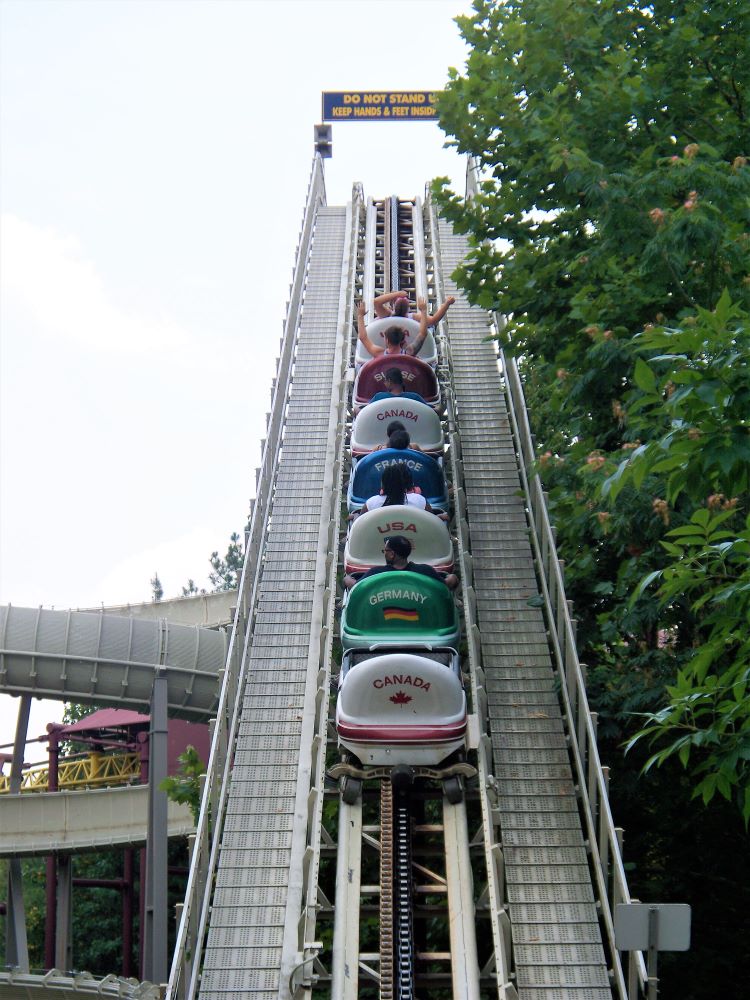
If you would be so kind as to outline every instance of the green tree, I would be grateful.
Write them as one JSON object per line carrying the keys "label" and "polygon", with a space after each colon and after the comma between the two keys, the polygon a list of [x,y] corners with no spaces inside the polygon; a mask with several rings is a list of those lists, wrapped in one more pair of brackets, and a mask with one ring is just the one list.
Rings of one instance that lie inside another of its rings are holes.
{"label": "green tree", "polygon": [[681,606],[678,621],[690,642],[692,652],[668,690],[668,706],[647,715],[647,723],[632,742],[647,738],[661,746],[648,763],[660,764],[674,755],[698,778],[695,790],[708,803],[716,792],[738,801],[746,823],[750,817],[750,703],[746,693],[750,676],[750,641],[746,628],[750,618],[750,518],[746,514],[750,492],[750,325],[747,315],[723,295],[714,311],[699,309],[683,327],[651,329],[633,339],[650,360],[635,359],[635,387],[625,400],[634,425],[649,423],[660,431],[621,461],[601,489],[614,501],[631,484],[640,485],[647,476],[663,476],[663,497],[658,502],[666,513],[677,503],[691,511],[690,520],[669,530],[661,543],[664,561],[640,582],[636,596],[655,586],[660,609]]}
{"label": "green tree", "polygon": [[230,590],[237,587],[242,570],[244,555],[244,549],[238,533],[233,532],[225,555],[221,558],[217,550],[211,554],[210,561],[212,572],[208,575],[215,592]]}
{"label": "green tree", "polygon": [[160,783],[160,789],[166,792],[168,797],[173,801],[183,804],[189,804],[196,826],[200,810],[201,794],[201,788],[200,777],[206,772],[206,765],[201,759],[195,747],[189,744],[185,750],[178,758],[180,765],[179,773],[174,776],[169,776]]}
{"label": "green tree", "polygon": [[[633,736],[632,712],[643,711],[667,741],[671,723],[683,724],[684,716],[661,715],[666,687],[678,684],[683,701],[696,645],[707,637],[707,606],[731,633],[741,612],[741,581],[731,603],[706,596],[715,576],[704,565],[711,554],[692,552],[690,584],[677,540],[667,532],[686,530],[709,496],[723,492],[739,512],[746,507],[747,482],[719,488],[721,464],[746,468],[747,426],[737,419],[745,397],[733,395],[708,459],[696,467],[697,439],[673,428],[676,404],[702,400],[706,411],[721,410],[731,397],[715,385],[722,362],[678,371],[682,363],[657,360],[668,348],[655,342],[659,330],[709,331],[700,349],[720,358],[742,355],[741,333],[750,303],[750,168],[747,164],[750,2],[632,4],[525,0],[499,4],[477,0],[474,15],[457,20],[471,49],[464,76],[453,71],[440,105],[441,124],[461,151],[473,155],[482,168],[478,194],[467,202],[436,181],[434,192],[442,211],[469,237],[470,254],[456,276],[472,301],[510,316],[502,340],[518,356],[540,451],[539,464],[559,533],[569,592],[582,612],[580,633],[585,658],[594,664],[591,690],[611,735]],[[744,808],[743,766],[720,779],[705,772],[706,758],[699,750],[679,758],[694,767],[700,795],[732,788]],[[662,580],[672,572],[672,589],[656,602],[638,586],[640,579]],[[718,329],[726,319],[715,315],[724,288],[723,312],[735,310],[727,342]],[[743,752],[728,735],[728,755]],[[676,389],[668,404],[671,363]],[[696,489],[676,489],[679,475]],[[669,439],[671,453],[653,458]],[[706,730],[723,740],[705,715]],[[743,558],[740,534],[733,555]],[[737,357],[729,363],[739,380]]]}
{"label": "green tree", "polygon": [[[244,549],[240,534],[233,532],[230,537],[229,543],[224,557],[220,556],[218,550],[211,553],[209,560],[211,568],[209,575],[209,580],[212,586],[212,593],[235,589],[239,584],[244,562]],[[186,586],[182,586],[182,597],[188,597],[207,593],[206,589],[198,587],[191,577]],[[249,520],[244,530],[249,530]]]}
{"label": "green tree", "polygon": [[661,989],[665,999],[689,995],[692,1000],[743,996],[740,970],[750,968],[742,916],[750,902],[730,860],[748,847],[739,812],[748,805],[748,596],[747,371],[750,300],[750,185],[748,108],[750,76],[750,1],[644,3],[556,0],[476,1],[473,15],[456,19],[470,49],[465,73],[453,71],[439,106],[441,124],[455,146],[479,163],[477,195],[466,202],[438,179],[432,191],[442,213],[469,239],[469,256],[454,276],[472,302],[509,317],[500,339],[519,362],[538,448],[537,468],[548,491],[570,598],[575,602],[582,659],[589,663],[589,695],[600,716],[604,753],[621,753],[624,740],[633,745],[612,774],[616,814],[629,824],[630,885],[641,898],[692,899],[695,947]]}
{"label": "green tree", "polygon": [[749,11],[747,3],[657,3],[640,6],[616,0],[571,3],[566,0],[523,0],[499,4],[476,0],[476,16],[457,19],[471,50],[465,76],[454,72],[439,105],[441,124],[461,151],[475,156],[484,171],[479,193],[468,205],[438,184],[440,206],[471,239],[472,252],[459,278],[476,303],[512,314],[508,335],[515,349],[530,347],[535,357],[557,365],[593,349],[588,339],[608,330],[612,337],[638,329],[660,312],[669,318],[686,305],[712,306],[725,285],[736,288],[747,303],[747,172],[746,168]]}
{"label": "green tree", "polygon": [[[235,589],[238,585],[244,562],[244,550],[240,534],[233,532],[230,537],[229,543],[225,554],[221,557],[218,550],[211,553],[209,560],[211,571],[209,575],[209,580],[212,586],[212,593]],[[194,579],[190,578],[185,586],[181,586],[181,597],[189,597],[207,594],[206,589],[197,585]],[[150,582],[152,590],[152,601],[157,602],[164,598],[164,591],[159,577],[157,573]]]}
{"label": "green tree", "polygon": [[[119,974],[122,968],[123,945],[122,940],[122,898],[118,885],[91,887],[74,885],[72,903],[72,953],[74,969],[88,971],[95,975],[104,976],[113,973]],[[123,876],[123,850],[118,848],[91,853],[75,855],[72,861],[74,878],[110,880],[114,882]],[[96,933],[91,932],[95,926]]]}

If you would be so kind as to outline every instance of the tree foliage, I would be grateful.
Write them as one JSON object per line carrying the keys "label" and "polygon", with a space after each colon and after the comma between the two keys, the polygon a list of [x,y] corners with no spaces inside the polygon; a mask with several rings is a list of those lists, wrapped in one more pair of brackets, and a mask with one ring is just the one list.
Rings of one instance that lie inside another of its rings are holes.
{"label": "tree foliage", "polygon": [[169,776],[160,783],[159,788],[166,793],[169,799],[181,804],[188,804],[191,810],[194,822],[197,826],[200,809],[201,793],[200,777],[206,772],[206,767],[194,745],[188,745],[178,758],[180,765],[179,773],[173,776]]}
{"label": "tree foliage", "polygon": [[630,421],[644,432],[650,424],[653,436],[622,461],[604,483],[601,492],[616,501],[628,484],[639,486],[647,476],[659,476],[663,483],[663,511],[677,505],[690,513],[690,520],[668,531],[660,544],[665,553],[661,565],[643,578],[635,592],[635,598],[655,586],[660,611],[680,602],[683,625],[689,625],[692,654],[668,690],[669,705],[647,716],[647,723],[634,738],[664,743],[648,762],[659,764],[675,754],[686,767],[692,761],[697,782],[695,790],[707,803],[717,791],[726,798],[736,795],[746,821],[750,815],[750,702],[747,691],[750,668],[750,557],[750,516],[745,515],[750,483],[750,435],[747,428],[750,411],[750,331],[746,316],[723,295],[713,313],[700,308],[684,328],[648,330],[633,339],[637,350],[650,356],[648,363],[637,355],[634,370],[635,389],[629,394]]}
{"label": "tree foliage", "polygon": [[230,590],[237,587],[242,570],[244,555],[244,550],[239,533],[233,532],[225,555],[221,558],[217,550],[211,554],[210,561],[212,571],[208,576],[213,587],[213,592]]}
{"label": "tree foliage", "polygon": [[[208,576],[211,588],[199,587],[193,578],[188,579],[187,585],[181,587],[181,597],[190,597],[236,589],[239,584],[244,562],[244,549],[242,537],[238,532],[232,532],[226,552],[222,557],[217,550],[212,552],[209,558],[211,570]],[[157,602],[164,598],[164,591],[157,573],[150,582],[152,590],[152,601]],[[249,529],[249,523],[245,529]]]}
{"label": "tree foliage", "polygon": [[579,634],[590,670],[592,693],[609,735],[653,741],[653,764],[675,758],[690,770],[694,792],[708,802],[717,791],[750,815],[750,699],[746,698],[748,598],[747,584],[749,431],[750,185],[748,103],[750,99],[750,2],[660,2],[638,5],[617,0],[511,0],[505,3],[476,1],[473,15],[457,20],[470,49],[466,74],[454,72],[439,105],[441,124],[461,152],[471,154],[481,167],[477,195],[467,202],[438,181],[433,190],[441,210],[469,239],[470,253],[455,275],[473,303],[507,314],[503,345],[518,356],[539,448],[539,471],[545,481],[566,567],[567,585],[581,616]]}
{"label": "tree foliage", "polygon": [[[225,554],[221,557],[218,550],[211,553],[209,561],[211,568],[209,579],[212,588],[210,592],[215,593],[234,589],[238,587],[244,562],[244,548],[241,535],[234,531],[230,537],[229,543]],[[192,577],[186,586],[182,586],[182,597],[188,597],[207,593],[206,589],[198,587]],[[249,528],[249,523],[245,527],[246,532]]]}

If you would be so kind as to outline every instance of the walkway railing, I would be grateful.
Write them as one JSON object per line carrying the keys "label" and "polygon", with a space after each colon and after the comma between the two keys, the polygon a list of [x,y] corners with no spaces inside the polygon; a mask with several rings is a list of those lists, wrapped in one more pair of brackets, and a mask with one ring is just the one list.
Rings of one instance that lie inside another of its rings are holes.
{"label": "walkway railing", "polygon": [[[138,753],[103,754],[99,753],[88,753],[60,759],[58,766],[58,782],[59,790],[65,790],[135,783],[140,781],[141,759]],[[43,792],[48,790],[49,768],[46,763],[26,768],[22,776],[20,792]],[[8,793],[10,789],[10,776],[0,775],[0,794]]]}
{"label": "walkway railing", "polygon": [[231,764],[230,749],[235,744],[245,678],[240,668],[247,662],[248,641],[252,636],[256,593],[261,573],[263,544],[273,495],[274,475],[282,439],[284,417],[289,391],[296,335],[304,289],[304,269],[296,265],[309,254],[318,204],[325,204],[325,190],[321,158],[316,156],[313,165],[290,293],[268,420],[267,437],[264,442],[261,465],[256,471],[257,497],[253,505],[250,527],[246,537],[246,551],[226,668],[224,673],[197,829],[192,846],[190,872],[176,940],[168,997],[181,998],[194,995],[200,964],[201,951],[208,925],[210,893],[208,889],[217,865],[221,826],[229,784]]}
{"label": "walkway railing", "polygon": [[608,768],[602,767],[597,749],[597,714],[590,711],[586,691],[586,667],[577,658],[576,623],[572,616],[572,602],[566,601],[563,566],[557,556],[555,530],[550,522],[543,485],[535,469],[536,457],[521,380],[515,360],[500,352],[500,360],[505,379],[508,408],[519,462],[520,475],[527,498],[532,540],[554,659],[560,678],[560,693],[567,722],[571,748],[603,925],[613,962],[614,988],[619,998],[631,1000],[645,994],[647,975],[642,952],[629,952],[625,966],[615,946],[613,915],[616,904],[631,902],[622,858],[622,829],[614,825],[608,798]]}
{"label": "walkway railing", "polygon": [[[506,385],[506,398],[522,483],[527,500],[527,510],[538,576],[555,664],[560,677],[560,694],[566,719],[601,917],[613,964],[614,989],[620,1000],[636,1000],[647,992],[647,975],[643,953],[629,952],[625,964],[616,948],[613,915],[616,904],[631,902],[622,857],[623,830],[614,825],[608,798],[609,769],[601,765],[597,743],[597,715],[589,709],[586,688],[586,666],[579,661],[572,605],[565,596],[563,563],[557,557],[555,530],[550,521],[542,482],[535,469],[536,455],[521,379],[515,359],[509,358],[500,349],[499,358]],[[470,157],[467,162],[466,198],[476,195],[481,178],[478,163]],[[495,324],[498,331],[504,327],[504,317],[495,315]]]}

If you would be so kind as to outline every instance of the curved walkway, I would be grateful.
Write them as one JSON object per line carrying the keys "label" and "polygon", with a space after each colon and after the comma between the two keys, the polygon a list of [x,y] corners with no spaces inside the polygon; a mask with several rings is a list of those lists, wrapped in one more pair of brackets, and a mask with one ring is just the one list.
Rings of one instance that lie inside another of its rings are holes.
{"label": "curved walkway", "polygon": [[[148,784],[89,790],[15,794],[0,796],[0,857],[46,855],[55,852],[83,851],[112,846],[138,846],[146,843],[148,803]],[[195,827],[189,807],[169,801],[168,806],[168,837],[186,836],[194,832]]]}
{"label": "curved walkway", "polygon": [[110,975],[103,979],[98,979],[85,972],[67,976],[54,969],[43,975],[14,972],[0,972],[0,997],[9,1000],[81,1000],[86,997],[113,998],[132,1000],[159,1000],[162,994],[158,986],[150,983]]}
{"label": "curved walkway", "polygon": [[231,627],[237,600],[237,589],[213,593],[167,599],[156,602],[152,601],[133,604],[114,605],[92,608],[79,608],[75,610],[93,613],[105,612],[104,614],[153,620],[164,619],[173,624],[194,625],[215,629],[219,627]]}
{"label": "curved walkway", "polygon": [[106,612],[59,611],[40,608],[32,609],[7,606],[0,608],[0,693],[55,699],[148,711],[155,675],[165,669],[168,683],[168,715],[202,722],[216,710],[218,698],[218,676],[225,663],[228,641],[225,631],[117,615]]}

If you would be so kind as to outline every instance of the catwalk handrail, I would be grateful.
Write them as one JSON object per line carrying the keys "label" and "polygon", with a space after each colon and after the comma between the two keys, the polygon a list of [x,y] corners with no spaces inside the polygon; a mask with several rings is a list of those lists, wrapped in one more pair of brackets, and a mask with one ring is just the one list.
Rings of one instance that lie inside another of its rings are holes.
{"label": "catwalk handrail", "polygon": [[216,868],[228,788],[231,753],[239,723],[249,644],[251,637],[257,590],[261,568],[262,543],[266,532],[273,488],[273,475],[280,447],[306,270],[298,265],[307,258],[312,239],[317,206],[326,203],[322,159],[315,155],[295,262],[294,274],[272,396],[272,404],[261,464],[257,471],[257,497],[253,505],[250,527],[246,537],[246,549],[226,667],[224,671],[197,827],[192,845],[189,877],[177,935],[166,1000],[191,1000],[196,995],[204,940],[207,929],[213,877]]}
{"label": "catwalk handrail", "polygon": [[[281,975],[288,980],[289,996],[297,996],[300,989],[309,989],[319,976],[327,974],[319,958],[323,945],[314,939],[318,914],[323,896],[318,881],[321,847],[324,838],[323,817],[329,707],[334,643],[336,639],[335,616],[338,541],[340,530],[342,487],[346,437],[346,414],[350,383],[346,374],[349,369],[354,323],[358,233],[364,199],[361,184],[354,184],[341,268],[340,296],[336,323],[339,367],[332,386],[331,416],[336,415],[328,430],[328,466],[330,478],[324,482],[323,495],[330,498],[329,516],[324,506],[321,523],[327,525],[327,540],[322,551],[319,545],[316,578],[325,575],[324,590],[313,610],[311,621],[311,637],[318,626],[318,669],[313,713],[312,744],[309,761],[305,752],[300,752],[300,775],[309,767],[306,831],[303,844],[301,913],[294,934],[285,937]],[[294,871],[294,854],[290,865]]]}
{"label": "catwalk handrail", "polygon": [[608,769],[602,767],[597,748],[597,715],[589,710],[586,690],[585,665],[578,660],[575,621],[571,616],[572,604],[565,597],[563,563],[557,558],[555,530],[550,522],[543,485],[535,467],[536,457],[521,380],[515,359],[506,357],[502,349],[499,354],[505,380],[508,408],[519,461],[519,470],[528,505],[527,511],[532,531],[531,537],[555,661],[561,679],[560,692],[571,738],[571,748],[584,815],[601,915],[613,961],[614,983],[618,996],[624,1000],[633,1000],[646,990],[648,978],[642,952],[629,952],[626,973],[615,944],[613,918],[614,906],[631,901],[622,858],[622,830],[614,825],[608,798]]}

